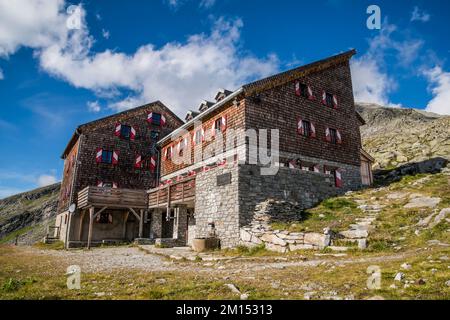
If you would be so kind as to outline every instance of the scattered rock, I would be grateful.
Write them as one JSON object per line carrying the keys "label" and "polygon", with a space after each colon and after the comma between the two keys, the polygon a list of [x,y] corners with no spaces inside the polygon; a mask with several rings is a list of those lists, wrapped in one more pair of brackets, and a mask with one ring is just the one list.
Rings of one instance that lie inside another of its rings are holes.
{"label": "scattered rock", "polygon": [[412,268],[411,264],[405,263],[404,262],[401,266],[402,269],[406,270],[410,270]]}
{"label": "scattered rock", "polygon": [[399,272],[395,275],[394,280],[395,281],[401,281],[403,280],[405,275],[403,274],[405,273]]}
{"label": "scattered rock", "polygon": [[404,208],[424,208],[428,207],[429,208],[433,208],[439,204],[441,200],[441,198],[435,197],[419,197],[411,199],[405,206],[404,204]]}
{"label": "scattered rock", "polygon": [[241,295],[241,293],[239,289],[233,284],[229,283],[225,284],[226,288],[227,287],[234,293]]}

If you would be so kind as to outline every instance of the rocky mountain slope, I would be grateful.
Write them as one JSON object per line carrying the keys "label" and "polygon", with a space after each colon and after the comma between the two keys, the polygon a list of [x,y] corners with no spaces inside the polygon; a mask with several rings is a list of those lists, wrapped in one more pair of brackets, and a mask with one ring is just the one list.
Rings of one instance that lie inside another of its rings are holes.
{"label": "rocky mountain slope", "polygon": [[0,200],[0,243],[10,242],[14,242],[18,235],[18,243],[30,244],[42,239],[46,233],[48,225],[53,225],[56,214],[58,197],[60,188],[60,183],[25,192]]}
{"label": "rocky mountain slope", "polygon": [[450,116],[443,116],[414,109],[398,108],[388,108],[373,104],[359,103],[357,106],[357,110],[365,120],[367,124],[361,127],[361,132],[364,148],[376,159],[375,168],[393,168],[405,163],[418,162],[431,158],[440,157],[450,159]]}

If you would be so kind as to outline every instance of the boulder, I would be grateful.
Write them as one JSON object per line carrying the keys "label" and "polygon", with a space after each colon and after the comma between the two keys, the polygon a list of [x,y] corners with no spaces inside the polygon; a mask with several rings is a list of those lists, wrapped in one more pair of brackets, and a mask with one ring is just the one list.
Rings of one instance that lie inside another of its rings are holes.
{"label": "boulder", "polygon": [[285,253],[287,252],[287,248],[286,246],[282,246],[270,243],[265,243],[265,248],[268,250],[277,252],[281,253]]}
{"label": "boulder", "polygon": [[406,208],[433,208],[437,205],[438,205],[441,200],[441,198],[435,197],[417,197],[412,199],[403,207]]}
{"label": "boulder", "polygon": [[331,236],[329,235],[322,234],[318,233],[305,233],[304,238],[304,244],[308,244],[316,246],[320,248],[323,248],[329,246],[331,240]]}
{"label": "boulder", "polygon": [[242,229],[240,231],[240,239],[243,241],[247,242],[251,242],[252,235],[248,232]]}
{"label": "boulder", "polygon": [[354,239],[363,238],[367,238],[368,236],[368,231],[366,230],[347,230],[339,233],[341,235],[346,238]]}
{"label": "boulder", "polygon": [[287,244],[287,242],[276,235],[275,234],[271,234],[265,233],[261,238],[262,241],[276,245],[282,246],[286,246]]}

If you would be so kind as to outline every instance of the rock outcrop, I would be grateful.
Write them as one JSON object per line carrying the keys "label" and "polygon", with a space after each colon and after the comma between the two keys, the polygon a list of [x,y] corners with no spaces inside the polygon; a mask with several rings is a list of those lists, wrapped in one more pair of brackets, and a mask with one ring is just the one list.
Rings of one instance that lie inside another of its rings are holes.
{"label": "rock outcrop", "polygon": [[13,242],[15,238],[10,239],[4,238],[13,232],[19,236],[18,243],[31,244],[43,238],[46,233],[47,225],[53,225],[56,214],[58,198],[60,187],[60,183],[51,185],[19,194],[0,200],[0,241]]}
{"label": "rock outcrop", "polygon": [[442,157],[450,160],[450,116],[443,116],[436,114],[414,109],[402,108],[389,108],[373,104],[359,103],[356,106],[358,112],[367,123],[361,127],[361,134],[365,150],[371,154],[376,160],[375,169],[390,169],[406,163],[419,162],[433,158]]}

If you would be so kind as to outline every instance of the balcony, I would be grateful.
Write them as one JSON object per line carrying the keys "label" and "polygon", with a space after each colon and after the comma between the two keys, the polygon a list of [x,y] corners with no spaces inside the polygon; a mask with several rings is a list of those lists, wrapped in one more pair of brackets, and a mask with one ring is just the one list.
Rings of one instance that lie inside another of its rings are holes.
{"label": "balcony", "polygon": [[147,195],[145,190],[121,189],[89,186],[78,192],[78,208],[82,209],[90,207],[104,207],[121,209],[119,208],[132,208],[147,209]]}
{"label": "balcony", "polygon": [[152,189],[148,191],[148,208],[162,208],[169,207],[176,204],[190,204],[192,205],[195,199],[195,176],[192,176],[168,185],[161,186],[157,188]]}

